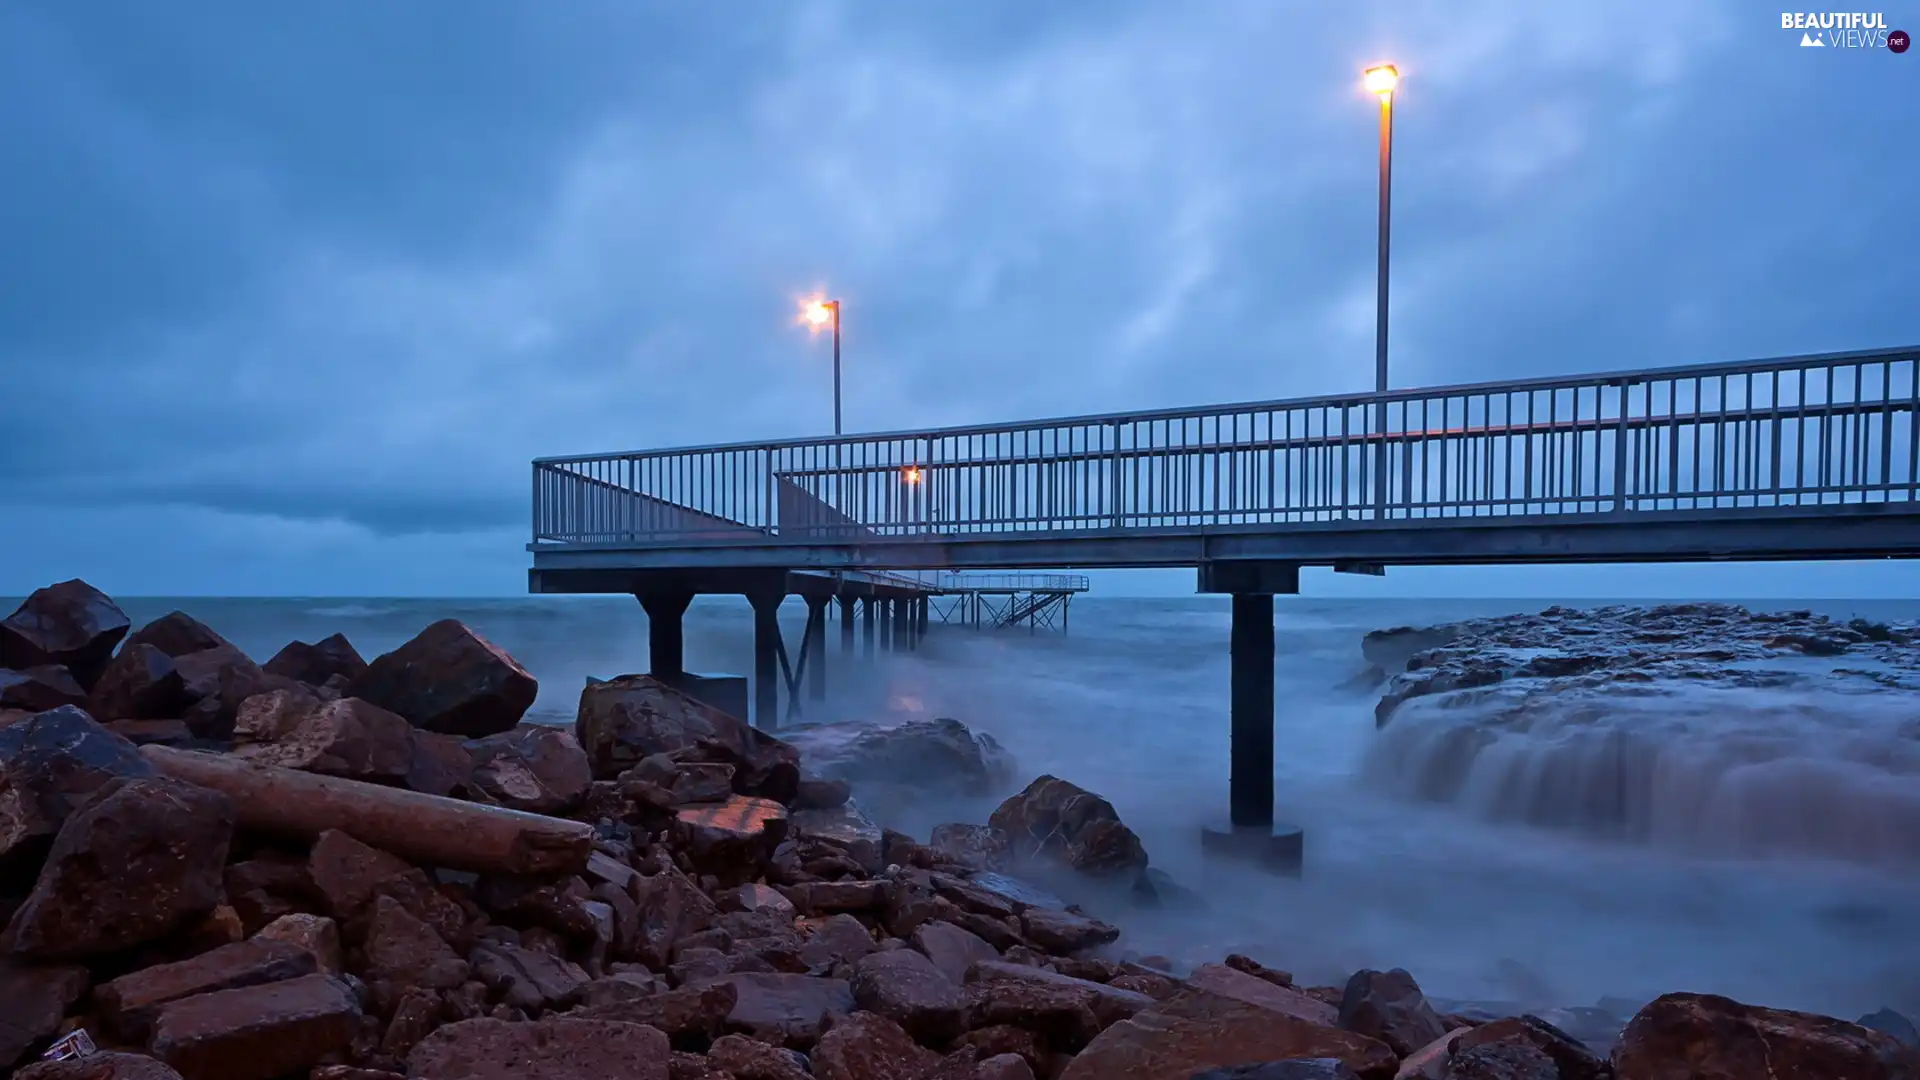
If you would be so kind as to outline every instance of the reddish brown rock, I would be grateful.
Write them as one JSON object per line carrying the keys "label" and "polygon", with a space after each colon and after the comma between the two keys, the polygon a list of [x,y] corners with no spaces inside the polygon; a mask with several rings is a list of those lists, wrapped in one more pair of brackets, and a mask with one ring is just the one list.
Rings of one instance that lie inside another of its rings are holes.
{"label": "reddish brown rock", "polygon": [[66,1010],[85,995],[90,973],[83,967],[67,965],[31,965],[0,958],[0,1072],[10,1068],[29,1051],[59,1033]]}
{"label": "reddish brown rock", "polygon": [[406,780],[413,766],[412,727],[398,715],[355,697],[322,702],[306,691],[279,690],[249,698],[239,709],[234,729],[235,755],[248,761],[365,781],[398,784]]}
{"label": "reddish brown rock", "polygon": [[805,1059],[795,1051],[774,1047],[755,1039],[740,1035],[727,1035],[715,1041],[707,1055],[710,1064],[724,1071],[736,1080],[811,1080],[812,1076]]}
{"label": "reddish brown rock", "polygon": [[156,1014],[169,1002],[201,994],[286,980],[316,973],[319,965],[310,953],[286,942],[255,940],[226,945],[183,961],[158,965],[130,973],[99,986],[94,993],[95,1005],[115,1033],[131,1042],[143,1042]]}
{"label": "reddish brown rock", "polygon": [[463,738],[415,729],[412,742],[413,756],[404,785],[412,790],[441,797],[470,798],[474,792],[473,777],[473,761]]}
{"label": "reddish brown rock", "polygon": [[1111,804],[1104,798],[1059,778],[1044,775],[1034,780],[1025,790],[1002,803],[989,818],[989,825],[1009,835],[1015,858],[1052,858],[1092,877],[1135,878],[1147,867],[1148,858],[1138,837],[1123,825]]}
{"label": "reddish brown rock", "polygon": [[724,881],[742,882],[754,880],[786,834],[788,823],[786,807],[770,799],[737,795],[722,803],[688,805],[677,812],[673,824],[673,841],[676,852],[684,855],[700,872],[714,874]]}
{"label": "reddish brown rock", "polygon": [[249,698],[280,689],[306,691],[298,683],[268,674],[236,647],[225,645],[176,657],[174,662],[182,679],[186,696],[192,703],[181,716],[195,733],[202,738],[224,740],[232,736],[241,705]]}
{"label": "reddish brown rock", "polygon": [[1398,1060],[1384,1043],[1338,1029],[1304,1022],[1274,1011],[1202,991],[1188,991],[1105,1030],[1074,1058],[1059,1080],[1185,1080],[1203,1069],[1293,1058],[1338,1058],[1364,1080],[1391,1080]]}
{"label": "reddish brown rock", "polygon": [[1013,1025],[997,1024],[977,1028],[968,1032],[956,1041],[956,1046],[972,1047],[981,1060],[1007,1055],[1017,1056],[1025,1060],[1035,1074],[1045,1076],[1052,1071],[1054,1056],[1037,1034]]}
{"label": "reddish brown rock", "polygon": [[181,1080],[180,1074],[169,1066],[154,1058],[139,1054],[105,1051],[81,1058],[38,1062],[22,1069],[14,1075],[15,1080]]}
{"label": "reddish brown rock", "polygon": [[515,1023],[484,1018],[447,1025],[428,1035],[407,1058],[408,1076],[418,1080],[668,1080],[671,1051],[665,1034],[647,1026],[612,1021],[554,1017],[536,1021]]}
{"label": "reddish brown rock", "polygon": [[1224,961],[1224,966],[1284,988],[1292,988],[1294,984],[1292,975],[1285,971],[1269,967],[1247,956],[1240,954],[1229,954]]}
{"label": "reddish brown rock", "polygon": [[216,632],[186,613],[176,610],[140,628],[127,637],[126,645],[147,644],[176,660],[186,655],[222,647],[233,648],[232,644]]}
{"label": "reddish brown rock", "polygon": [[1355,973],[1347,983],[1338,1012],[1339,1027],[1385,1041],[1399,1055],[1404,1057],[1443,1036],[1447,1030],[1409,972],[1397,968],[1386,972],[1364,969]]}
{"label": "reddish brown rock", "polygon": [[469,968],[433,928],[409,912],[400,902],[389,896],[379,895],[372,901],[363,950],[365,957],[365,976],[371,982],[385,982],[397,986],[419,985],[439,989],[453,989],[468,980]]}
{"label": "reddish brown rock", "polygon": [[[1613,1053],[1614,1071],[1619,1080],[1744,1080],[1751,1076],[1773,1080],[1909,1080],[1920,1075],[1920,1051],[1905,1046],[1886,1034],[1830,1017],[1747,1005],[1716,995],[1680,993],[1664,995],[1645,1007],[1630,1021]],[[1478,1030],[1461,1037],[1461,1044],[1479,1034]]]}
{"label": "reddish brown rock", "polygon": [[[1186,980],[1194,987],[1286,1014],[1307,1022],[1358,1030],[1340,1022],[1341,1013],[1339,1009],[1302,992],[1264,980],[1240,970],[1217,964],[1207,964],[1195,969]],[[1359,1030],[1360,1034],[1379,1037],[1374,1031]]]}
{"label": "reddish brown rock", "polygon": [[972,1080],[1035,1080],[1036,1072],[1024,1058],[1015,1054],[1001,1054],[981,1060],[975,1068]]}
{"label": "reddish brown rock", "polygon": [[54,841],[36,885],[11,924],[17,954],[42,958],[82,958],[109,954],[153,941],[206,917],[219,904],[223,869],[234,826],[234,808],[225,795],[165,778],[112,780],[71,813]]}
{"label": "reddish brown rock", "polygon": [[316,687],[324,686],[331,679],[339,676],[351,681],[365,672],[368,665],[344,635],[336,633],[316,643],[294,641],[285,646],[263,666],[264,671]]}
{"label": "reddish brown rock", "polygon": [[469,956],[474,976],[487,985],[499,1001],[533,1015],[545,1011],[565,1008],[578,1002],[589,980],[586,972],[563,957],[501,943],[484,943],[475,947]]}
{"label": "reddish brown rock", "polygon": [[818,915],[871,912],[878,911],[886,905],[888,898],[888,883],[883,881],[851,880],[813,882],[794,887],[796,906],[803,907],[809,914]]}
{"label": "reddish brown rock", "polygon": [[587,753],[596,778],[612,779],[651,755],[687,751],[703,759],[724,761],[736,766],[735,791],[788,803],[798,794],[800,753],[793,747],[646,675],[632,675],[589,685],[581,695],[575,728],[576,737]]}
{"label": "reddish brown rock", "polygon": [[318,971],[338,975],[342,970],[342,948],[336,924],[331,918],[297,911],[278,917],[257,931],[252,940],[260,941],[283,942],[303,950],[313,957]]}
{"label": "reddish brown rock", "polygon": [[704,1045],[722,1032],[739,999],[738,988],[729,982],[722,981],[700,986],[685,987],[577,1009],[568,1014],[577,1018],[644,1024],[661,1030],[679,1046]]}
{"label": "reddish brown rock", "polygon": [[457,620],[447,619],[434,623],[399,648],[375,659],[351,685],[351,694],[393,711],[424,730],[475,738],[509,731],[518,724],[537,695],[537,681],[503,650]]}
{"label": "reddish brown rock", "polygon": [[329,830],[318,837],[311,850],[307,865],[308,880],[323,902],[325,911],[338,920],[352,919],[371,900],[382,883],[413,869],[409,864],[395,856],[365,844],[338,830]]}
{"label": "reddish brown rock", "polygon": [[328,975],[315,974],[287,981],[198,995],[166,1004],[153,1024],[152,1052],[180,1072],[184,1080],[272,1080],[294,1071],[307,1069],[350,1044],[359,1028],[361,1013],[356,997],[346,984]]}
{"label": "reddish brown rock", "polygon": [[941,1045],[962,1033],[966,1026],[966,999],[959,985],[948,978],[925,955],[911,949],[893,949],[869,954],[857,963],[849,986],[858,1007],[892,1019],[917,1040],[928,1045]]}
{"label": "reddish brown rock", "polygon": [[488,800],[514,809],[549,815],[563,815],[579,806],[594,780],[585,754],[572,734],[557,728],[526,724],[511,731],[477,740],[467,746],[472,762],[471,785]]}
{"label": "reddish brown rock", "polygon": [[0,885],[31,881],[61,825],[81,802],[112,779],[150,777],[154,770],[130,742],[106,730],[81,709],[69,706],[38,714],[0,728]]}
{"label": "reddish brown rock", "polygon": [[[977,986],[990,995],[1002,993],[1009,986],[1042,987],[1070,1001],[1084,1005],[1095,1018],[1100,1029],[1155,1005],[1154,1001],[1142,994],[1040,968],[1003,961],[985,961],[974,965],[968,976],[969,984]],[[991,1019],[986,1022],[1012,1022]]]}
{"label": "reddish brown rock", "polygon": [[939,921],[926,922],[912,932],[911,944],[929,958],[938,969],[956,984],[964,984],[969,970],[976,962],[1000,959],[1000,953],[982,938],[951,923]]}
{"label": "reddish brown rock", "polygon": [[662,872],[643,879],[638,888],[640,935],[636,950],[638,959],[656,971],[663,971],[670,961],[673,944],[681,938],[708,929],[713,923],[718,913],[711,899],[677,869],[668,868]]}
{"label": "reddish brown rock", "polygon": [[416,987],[405,990],[396,1005],[380,1042],[380,1053],[393,1061],[403,1060],[417,1044],[439,1024],[441,1006],[439,995],[430,989]]}
{"label": "reddish brown rock", "polygon": [[1019,917],[1024,936],[1035,945],[1050,952],[1071,953],[1113,942],[1120,936],[1119,928],[1092,918],[1064,911],[1034,907],[1024,910]]}
{"label": "reddish brown rock", "polygon": [[813,974],[833,973],[843,965],[852,965],[877,949],[872,933],[854,915],[843,914],[803,924],[809,932],[800,952],[800,958]]}
{"label": "reddish brown rock", "polygon": [[0,622],[0,667],[21,670],[47,665],[65,666],[81,687],[91,687],[112,657],[113,651],[131,626],[125,614],[105,595],[78,578],[36,590],[10,616]]}
{"label": "reddish brown rock", "polygon": [[814,1074],[820,1080],[897,1080],[918,1075],[934,1066],[941,1059],[938,1055],[916,1044],[910,1035],[891,1019],[869,1012],[857,1012],[837,1020],[820,1039],[817,1049],[810,1055]]}
{"label": "reddish brown rock", "polygon": [[855,1006],[847,980],[782,973],[740,973],[721,976],[706,985],[729,985],[736,992],[736,1002],[728,1015],[728,1026],[774,1044],[804,1050],[815,1044],[831,1018],[851,1013]]}
{"label": "reddish brown rock", "polygon": [[0,708],[15,709],[31,713],[36,713],[68,706],[84,706],[87,701],[87,693],[64,666],[46,665],[20,670],[0,668]]}
{"label": "reddish brown rock", "polygon": [[88,710],[100,721],[161,719],[175,717],[190,704],[183,679],[172,658],[153,645],[133,642],[122,648],[107,666],[92,690],[88,703]]}

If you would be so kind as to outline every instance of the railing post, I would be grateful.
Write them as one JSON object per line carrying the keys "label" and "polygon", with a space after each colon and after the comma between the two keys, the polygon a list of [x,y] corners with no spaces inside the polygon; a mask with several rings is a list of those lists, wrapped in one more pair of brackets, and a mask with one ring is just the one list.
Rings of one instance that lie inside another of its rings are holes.
{"label": "railing post", "polygon": [[1633,383],[1629,381],[1616,382],[1619,398],[1619,414],[1616,427],[1616,444],[1614,454],[1614,510],[1619,511],[1626,509],[1626,498],[1629,481],[1628,468],[1629,456],[1627,450],[1630,433],[1629,421],[1630,389]]}
{"label": "railing post", "polygon": [[1111,502],[1110,525],[1116,530],[1122,527],[1122,518],[1121,481],[1122,475],[1120,451],[1120,421],[1114,421],[1109,424],[1111,435],[1109,494]]}

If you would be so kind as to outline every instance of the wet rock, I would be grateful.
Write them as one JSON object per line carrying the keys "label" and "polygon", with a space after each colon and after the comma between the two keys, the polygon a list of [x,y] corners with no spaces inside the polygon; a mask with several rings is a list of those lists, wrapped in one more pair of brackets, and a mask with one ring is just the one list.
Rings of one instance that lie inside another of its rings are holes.
{"label": "wet rock", "polygon": [[412,729],[400,716],[355,697],[322,702],[303,691],[280,690],[247,699],[238,710],[234,731],[235,755],[253,762],[378,783],[398,784],[406,781],[413,764]]}
{"label": "wet rock", "polygon": [[844,805],[852,794],[852,785],[845,780],[817,777],[803,770],[797,789],[794,804],[795,810],[832,810]]}
{"label": "wet rock", "polygon": [[813,929],[800,954],[810,971],[817,974],[825,974],[845,965],[852,965],[874,951],[877,947],[867,927],[851,914],[839,914],[820,921]]}
{"label": "wet rock", "polygon": [[1446,1034],[1447,1029],[1409,972],[1397,968],[1386,972],[1364,969],[1355,973],[1346,984],[1338,1015],[1339,1027],[1385,1041],[1399,1056],[1406,1056]]}
{"label": "wet rock", "polygon": [[87,701],[87,693],[64,666],[46,665],[22,670],[0,669],[0,708],[15,709],[31,713],[36,713],[68,706],[84,706]]}
{"label": "wet rock", "polygon": [[205,918],[219,903],[224,865],[235,822],[234,808],[225,795],[165,778],[111,780],[71,813],[56,836],[36,885],[10,925],[18,955],[41,958],[80,958],[107,955],[156,940]]}
{"label": "wet rock", "polygon": [[1029,907],[1019,916],[1023,933],[1034,945],[1052,952],[1071,953],[1113,942],[1120,936],[1119,928],[1091,918],[1063,911]]}
{"label": "wet rock", "polygon": [[798,730],[788,738],[802,753],[810,773],[823,778],[845,780],[856,786],[866,783],[905,784],[915,789],[985,796],[1003,790],[1012,783],[1012,759],[992,737],[970,731],[964,724],[949,717],[927,720],[913,720],[889,726],[846,723],[818,725]]}
{"label": "wet rock", "polygon": [[[1279,985],[1224,965],[1208,964],[1196,968],[1188,977],[1189,984],[1201,989],[1292,1016],[1311,1023],[1358,1030],[1340,1021],[1341,1013],[1339,1009],[1293,988]],[[1371,1030],[1358,1032],[1378,1038]]]}
{"label": "wet rock", "polygon": [[1003,872],[1009,868],[1012,851],[1012,837],[1004,830],[988,825],[952,823],[936,826],[932,831],[928,847],[970,869]]}
{"label": "wet rock", "polygon": [[844,851],[860,866],[862,873],[870,877],[879,873],[885,866],[883,859],[883,830],[855,802],[847,801],[837,808],[822,810],[796,810],[792,815],[791,835],[799,840],[825,843]]}
{"label": "wet rock", "polygon": [[72,965],[36,965],[0,958],[0,1071],[5,1071],[33,1049],[59,1033],[66,1010],[84,996],[89,983],[89,972],[83,967]]}
{"label": "wet rock", "polygon": [[964,1032],[966,1025],[966,1000],[959,984],[949,979],[925,955],[910,949],[895,949],[869,954],[857,963],[849,986],[858,1007],[891,1019],[919,1041],[929,1045],[940,1045]]}
{"label": "wet rock", "polygon": [[311,953],[290,943],[258,939],[225,945],[186,960],[144,968],[100,985],[94,992],[94,1004],[116,1035],[133,1042],[143,1042],[159,1009],[169,1002],[201,994],[286,980],[316,973],[319,965]]}
{"label": "wet rock", "polygon": [[1193,1075],[1190,1080],[1359,1080],[1354,1071],[1338,1058],[1319,1058],[1315,1059],[1296,1059],[1209,1069]]}
{"label": "wet rock", "polygon": [[928,958],[934,966],[956,984],[964,984],[969,970],[976,962],[1000,960],[1000,952],[981,937],[951,923],[942,921],[929,921],[912,931],[911,944]]}
{"label": "wet rock", "polygon": [[794,1051],[771,1046],[758,1040],[739,1035],[728,1035],[716,1040],[706,1056],[712,1065],[724,1070],[736,1080],[809,1080],[813,1075],[805,1058]]}
{"label": "wet rock", "polygon": [[795,907],[786,897],[768,885],[757,883],[752,883],[724,891],[715,898],[719,910],[725,912],[765,912],[791,921],[795,914]]}
{"label": "wet rock", "polygon": [[670,962],[673,947],[680,939],[710,928],[719,914],[713,901],[679,870],[670,868],[641,880],[637,899],[640,922],[637,958],[653,970],[664,971]]}
{"label": "wet rock", "polygon": [[342,948],[336,923],[331,918],[302,912],[296,912],[280,916],[268,923],[255,933],[252,940],[264,942],[282,942],[304,950],[313,957],[318,971],[330,974],[340,974],[342,970]]}
{"label": "wet rock", "polygon": [[81,687],[91,687],[97,679],[131,625],[123,612],[105,595],[78,578],[36,590],[8,617],[0,623],[0,667],[21,670],[48,665],[64,665]]}
{"label": "wet rock", "polygon": [[[1664,995],[1641,1009],[1629,1024],[1612,1056],[1617,1080],[1663,1080],[1682,1075],[1699,1080],[1732,1080],[1763,1076],[1771,1080],[1896,1080],[1920,1075],[1920,1052],[1881,1032],[1828,1017],[1747,1005],[1716,995],[1680,993]],[[1479,1034],[1479,1028],[1461,1039],[1461,1043]]]}
{"label": "wet rock", "polygon": [[585,971],[563,958],[506,944],[484,943],[474,948],[469,958],[475,976],[487,985],[499,1001],[533,1015],[546,1010],[563,1009],[579,1001],[589,980]]}
{"label": "wet rock", "polygon": [[183,679],[173,659],[155,646],[144,643],[133,643],[124,647],[110,662],[93,688],[87,704],[88,709],[99,721],[162,719],[176,717],[190,704]]}
{"label": "wet rock", "polygon": [[316,974],[291,980],[188,997],[163,1005],[153,1026],[152,1052],[179,1072],[185,1080],[272,1080],[288,1073],[309,1068],[349,1045],[360,1026],[361,1011],[354,994],[345,983],[328,975]]}
{"label": "wet rock", "polygon": [[738,973],[721,976],[706,985],[732,986],[737,1000],[728,1015],[727,1026],[768,1042],[804,1051],[815,1045],[831,1017],[844,1017],[856,1008],[847,980],[783,973]]}
{"label": "wet rock", "polygon": [[679,809],[673,822],[673,846],[701,873],[714,874],[724,881],[751,882],[786,835],[789,825],[786,808],[775,800],[737,795],[723,803],[695,804]]}
{"label": "wet rock", "polygon": [[1003,961],[986,961],[975,964],[968,974],[969,1024],[972,1028],[1003,1023],[1025,1028],[1045,1036],[1058,1050],[1076,1050],[1111,1025],[1155,1006],[1155,1002],[1144,995],[1040,968]]}
{"label": "wet rock", "polygon": [[504,651],[455,619],[436,622],[396,650],[376,658],[351,685],[351,694],[393,711],[424,730],[477,738],[513,730],[537,695],[537,681]]}
{"label": "wet rock", "polygon": [[575,1010],[567,1015],[583,1019],[624,1022],[647,1025],[662,1031],[679,1047],[702,1046],[722,1033],[739,999],[738,987],[729,982],[722,981],[705,985],[672,989],[619,1001],[599,1003]]}
{"label": "wet rock", "polygon": [[1337,1058],[1365,1080],[1389,1080],[1396,1072],[1397,1058],[1385,1044],[1344,1030],[1306,1022],[1260,1007],[1202,991],[1189,991],[1107,1028],[1074,1058],[1058,1080],[1179,1080],[1206,1069],[1299,1058]]}
{"label": "wet rock", "polygon": [[69,706],[41,713],[0,728],[0,885],[31,880],[59,828],[76,806],[111,779],[149,777],[154,771],[132,743],[106,730],[81,709]]}
{"label": "wet rock", "polygon": [[576,737],[587,753],[596,779],[612,779],[651,755],[683,753],[735,765],[735,791],[788,803],[796,796],[799,783],[799,752],[793,747],[646,675],[630,675],[588,685],[581,695],[575,728]]}
{"label": "wet rock", "polygon": [[316,687],[326,685],[331,678],[343,677],[350,682],[367,671],[367,663],[344,635],[336,633],[316,643],[290,642],[263,666],[264,671]]}
{"label": "wet rock", "polygon": [[793,887],[790,891],[797,906],[811,915],[875,912],[884,907],[888,898],[888,882],[875,880],[845,880],[812,882]]}
{"label": "wet rock", "polygon": [[1044,858],[1059,861],[1089,876],[1133,879],[1147,867],[1147,855],[1137,836],[1121,822],[1113,807],[1104,798],[1059,778],[1043,775],[1032,782],[1025,790],[1002,803],[990,816],[989,824],[1011,836],[1015,858]]}
{"label": "wet rock", "polygon": [[241,705],[249,698],[279,689],[304,690],[299,685],[266,673],[235,646],[226,645],[176,657],[174,663],[182,679],[186,696],[192,703],[182,716],[194,733],[202,738],[223,740],[231,738]]}
{"label": "wet rock", "polygon": [[56,1061],[42,1061],[26,1067],[14,1074],[15,1080],[182,1080],[179,1073],[159,1060],[140,1054],[106,1051],[79,1058]]}
{"label": "wet rock", "polygon": [[587,757],[572,734],[557,728],[528,725],[467,744],[473,766],[471,785],[488,800],[510,808],[548,815],[563,815],[577,807],[585,797],[593,780]]}
{"label": "wet rock", "polygon": [[665,1034],[644,1025],[553,1016],[539,1021],[509,1022],[488,1018],[470,1020],[442,1027],[426,1037],[407,1057],[407,1076],[419,1080],[668,1080],[671,1051]]}
{"label": "wet rock", "polygon": [[814,1074],[820,1080],[896,1080],[917,1075],[933,1067],[940,1059],[938,1055],[916,1044],[911,1036],[891,1019],[869,1012],[856,1012],[839,1020],[820,1038],[818,1047],[811,1056]]}
{"label": "wet rock", "polygon": [[142,644],[149,645],[176,660],[187,655],[219,648],[234,648],[231,642],[196,619],[184,612],[176,610],[134,631],[126,640],[126,647]]}

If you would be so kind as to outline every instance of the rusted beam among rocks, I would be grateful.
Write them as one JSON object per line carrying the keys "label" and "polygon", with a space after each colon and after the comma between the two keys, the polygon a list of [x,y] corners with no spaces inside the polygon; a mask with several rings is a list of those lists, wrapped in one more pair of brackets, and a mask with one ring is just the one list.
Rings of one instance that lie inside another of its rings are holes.
{"label": "rusted beam among rocks", "polygon": [[339,830],[370,845],[414,861],[456,870],[534,875],[579,873],[592,850],[593,828],[587,824],[400,789],[255,763],[228,756],[148,745],[140,751],[160,774],[224,793],[234,805],[240,828],[309,840],[329,830]]}

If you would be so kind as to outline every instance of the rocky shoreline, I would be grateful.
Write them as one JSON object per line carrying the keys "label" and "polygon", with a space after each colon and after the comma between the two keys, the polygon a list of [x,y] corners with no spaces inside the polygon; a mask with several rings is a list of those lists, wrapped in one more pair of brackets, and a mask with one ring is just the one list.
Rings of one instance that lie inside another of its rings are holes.
{"label": "rocky shoreline", "polygon": [[[1121,927],[1032,888],[1030,876],[1056,872],[1110,886],[1116,904],[1196,902],[1162,875],[1108,801],[1061,778],[1041,775],[979,822],[942,825],[923,841],[876,826],[854,796],[938,775],[983,793],[1011,788],[1012,764],[990,741],[947,719],[882,729],[812,728],[779,740],[641,675],[587,685],[572,730],[523,723],[537,684],[515,660],[459,622],[442,621],[369,664],[343,637],[290,645],[262,665],[183,612],[134,630],[111,599],[75,580],[39,590],[0,625],[0,1071],[29,1080],[1099,1080],[1500,1080],[1664,1080],[1669,1077],[1920,1078],[1920,1051],[1865,1025],[1680,992],[1645,1005],[1605,1057],[1541,1019],[1440,1013],[1405,970],[1355,972],[1343,986],[1296,986],[1289,974],[1240,955],[1187,970],[1126,951]],[[1405,634],[1368,642],[1381,659],[1410,642]],[[1416,652],[1467,648],[1458,633]]]}

